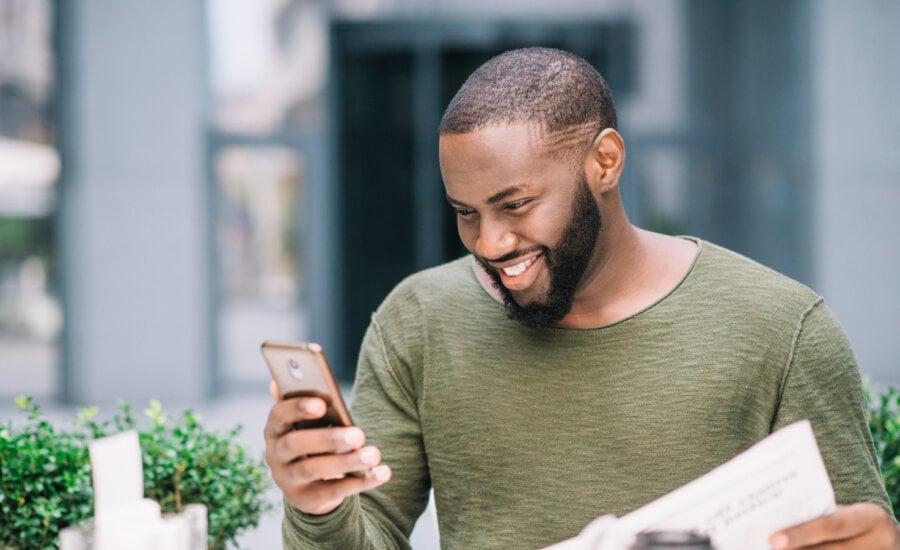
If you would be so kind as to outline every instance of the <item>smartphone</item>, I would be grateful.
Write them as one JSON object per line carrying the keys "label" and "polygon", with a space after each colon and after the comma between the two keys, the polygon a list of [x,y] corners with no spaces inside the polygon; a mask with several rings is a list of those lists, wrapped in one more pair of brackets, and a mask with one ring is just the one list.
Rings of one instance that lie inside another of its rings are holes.
{"label": "smartphone", "polygon": [[262,343],[261,350],[269,369],[282,397],[289,398],[300,396],[310,396],[322,398],[326,404],[326,414],[321,418],[297,422],[294,428],[301,429],[338,426],[343,427],[354,425],[321,345],[314,343],[283,343],[267,341]]}

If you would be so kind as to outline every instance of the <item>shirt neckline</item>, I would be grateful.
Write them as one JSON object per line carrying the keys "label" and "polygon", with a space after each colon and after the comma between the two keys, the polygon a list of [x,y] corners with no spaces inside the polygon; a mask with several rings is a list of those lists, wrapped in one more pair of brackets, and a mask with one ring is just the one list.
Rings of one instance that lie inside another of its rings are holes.
{"label": "shirt neckline", "polygon": [[[689,268],[678,282],[669,290],[652,303],[630,315],[618,320],[600,326],[583,328],[548,326],[530,330],[544,330],[581,332],[608,329],[633,319],[649,311],[665,301],[681,287],[694,271],[705,248],[705,241],[696,237],[685,235],[680,235],[676,237],[694,242],[697,246],[697,250]],[[470,255],[470,266],[473,276],[481,288],[494,303],[503,309],[504,305],[494,289],[487,285],[491,284],[479,274],[480,266],[474,256]]]}

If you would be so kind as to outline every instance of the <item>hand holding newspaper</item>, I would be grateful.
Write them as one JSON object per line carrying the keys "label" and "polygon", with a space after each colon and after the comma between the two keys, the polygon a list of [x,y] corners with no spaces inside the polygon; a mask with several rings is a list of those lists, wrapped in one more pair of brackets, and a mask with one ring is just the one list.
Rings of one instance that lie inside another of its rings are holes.
{"label": "hand holding newspaper", "polygon": [[622,517],[602,516],[590,524],[576,537],[549,547],[544,550],[627,550],[638,532],[649,530],[676,530],[700,532],[709,535],[716,550],[766,550],[770,548],[768,539],[775,531],[833,512],[836,506],[833,490],[809,421],[804,420],[792,424],[777,431],[734,458],[693,481]]}

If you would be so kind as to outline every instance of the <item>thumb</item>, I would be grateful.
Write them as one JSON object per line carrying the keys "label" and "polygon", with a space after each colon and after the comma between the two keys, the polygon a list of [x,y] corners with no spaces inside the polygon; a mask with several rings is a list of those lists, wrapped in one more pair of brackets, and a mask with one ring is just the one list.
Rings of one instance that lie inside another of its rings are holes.
{"label": "thumb", "polygon": [[281,401],[280,393],[277,385],[275,381],[271,379],[269,386],[269,392],[275,401]]}

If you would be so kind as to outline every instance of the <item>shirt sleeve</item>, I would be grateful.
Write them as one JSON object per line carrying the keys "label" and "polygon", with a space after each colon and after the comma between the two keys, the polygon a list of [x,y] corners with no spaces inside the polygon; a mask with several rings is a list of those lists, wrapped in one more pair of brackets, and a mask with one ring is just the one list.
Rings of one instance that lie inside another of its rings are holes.
{"label": "shirt sleeve", "polygon": [[365,431],[368,443],[381,449],[383,462],[392,468],[392,479],[378,488],[347,499],[333,512],[320,516],[306,515],[285,502],[283,541],[286,549],[302,548],[341,549],[347,548],[372,549],[409,548],[408,538],[417,519],[427,504],[430,482],[419,420],[416,393],[408,352],[404,348],[386,344],[379,324],[374,316],[362,344],[351,406],[353,421]]}
{"label": "shirt sleeve", "polygon": [[812,426],[839,505],[860,502],[875,502],[892,514],[892,509],[885,490],[868,425],[868,411],[857,360],[845,331],[820,297],[805,312],[794,339],[791,356],[783,380],[779,405],[772,427],[772,431],[798,420],[808,418]]}

